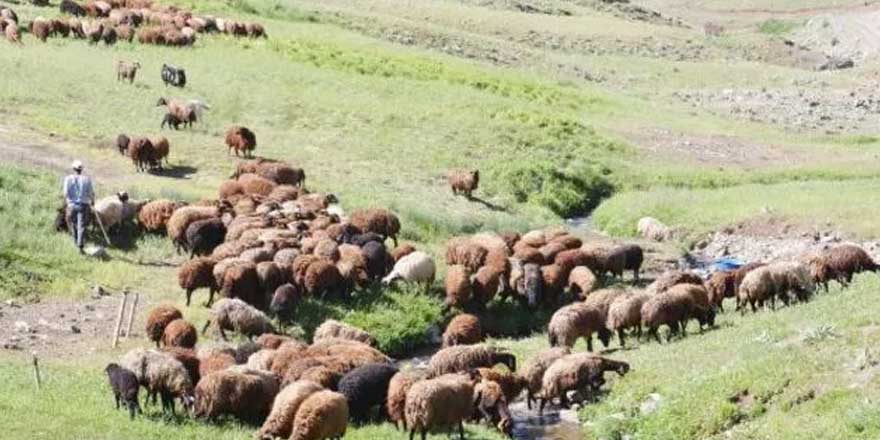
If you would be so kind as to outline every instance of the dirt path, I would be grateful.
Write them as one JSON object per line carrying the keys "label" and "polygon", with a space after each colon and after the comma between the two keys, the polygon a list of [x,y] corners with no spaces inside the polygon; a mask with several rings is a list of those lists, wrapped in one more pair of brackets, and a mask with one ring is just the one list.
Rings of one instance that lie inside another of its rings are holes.
{"label": "dirt path", "polygon": [[[71,163],[76,159],[70,152],[73,146],[67,141],[51,134],[47,136],[30,129],[18,126],[0,124],[0,157],[15,164],[48,170],[62,175],[68,171]],[[101,180],[115,180],[121,176],[114,167],[100,161],[86,161],[87,172],[92,176]]]}

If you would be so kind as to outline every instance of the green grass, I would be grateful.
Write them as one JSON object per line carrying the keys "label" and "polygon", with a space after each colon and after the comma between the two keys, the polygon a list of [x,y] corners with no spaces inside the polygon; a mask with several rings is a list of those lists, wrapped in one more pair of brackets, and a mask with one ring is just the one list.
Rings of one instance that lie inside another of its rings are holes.
{"label": "green grass", "polygon": [[[0,363],[0,423],[3,427],[3,438],[58,439],[79,439],[84,438],[100,440],[136,439],[196,439],[251,440],[258,427],[245,425],[229,420],[214,425],[183,417],[163,417],[158,406],[144,407],[146,415],[129,422],[127,412],[115,410],[112,394],[103,371],[104,363],[112,359],[93,359],[86,365],[64,365],[59,362],[43,365],[43,389],[35,390],[31,366],[24,360],[18,358]],[[370,440],[380,438],[407,438],[405,434],[387,423],[358,427],[350,426],[344,438],[355,440]],[[482,426],[468,425],[466,431],[469,439],[499,440],[504,437]],[[445,439],[446,435],[431,435],[430,439]]]}
{"label": "green grass", "polygon": [[759,24],[758,28],[761,33],[776,36],[783,36],[788,34],[801,25],[799,22],[789,20],[769,19]]}

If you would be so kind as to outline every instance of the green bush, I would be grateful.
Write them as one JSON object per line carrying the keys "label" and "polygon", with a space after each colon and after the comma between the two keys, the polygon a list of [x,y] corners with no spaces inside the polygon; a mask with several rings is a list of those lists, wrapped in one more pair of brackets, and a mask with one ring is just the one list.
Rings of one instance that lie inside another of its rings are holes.
{"label": "green bush", "polygon": [[548,161],[532,161],[526,162],[500,163],[491,169],[492,178],[501,190],[511,195],[520,203],[530,203],[548,208],[556,214],[563,217],[570,217],[585,214],[598,206],[601,201],[612,194],[613,187],[607,176],[608,172],[589,165],[584,165],[574,168],[564,168]]}

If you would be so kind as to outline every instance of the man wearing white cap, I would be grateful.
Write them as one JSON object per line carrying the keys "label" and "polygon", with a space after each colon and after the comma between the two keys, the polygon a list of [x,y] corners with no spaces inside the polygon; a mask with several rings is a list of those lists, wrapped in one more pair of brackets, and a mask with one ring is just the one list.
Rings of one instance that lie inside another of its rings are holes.
{"label": "man wearing white cap", "polygon": [[63,193],[66,203],[66,211],[69,229],[73,236],[75,242],[81,253],[83,253],[86,229],[91,213],[91,206],[94,205],[94,193],[91,179],[82,173],[83,169],[83,165],[81,161],[77,160],[72,163],[73,174],[66,176],[63,183]]}

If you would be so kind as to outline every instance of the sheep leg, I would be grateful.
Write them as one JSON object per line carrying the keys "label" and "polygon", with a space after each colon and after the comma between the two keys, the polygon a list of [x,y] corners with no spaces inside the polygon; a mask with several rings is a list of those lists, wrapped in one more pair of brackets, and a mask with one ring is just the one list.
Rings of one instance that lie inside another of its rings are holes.
{"label": "sheep leg", "polygon": [[463,440],[465,439],[465,436],[463,427],[463,423],[461,420],[459,423],[458,429],[459,428],[460,439]]}
{"label": "sheep leg", "polygon": [[623,328],[619,329],[618,330],[618,336],[621,347],[625,347],[625,337]]}
{"label": "sheep leg", "polygon": [[213,302],[213,298],[215,293],[215,289],[211,288],[213,289],[209,289],[209,297],[208,301],[206,305],[207,307],[211,307],[211,306]]}
{"label": "sheep leg", "polygon": [[114,393],[116,408],[118,411],[120,408],[120,396],[118,393]]}
{"label": "sheep leg", "polygon": [[586,338],[587,342],[587,347],[589,352],[591,352],[593,351],[592,340],[592,336],[590,336]]}
{"label": "sheep leg", "polygon": [[649,336],[653,335],[656,340],[658,344],[662,344],[662,342],[660,338],[658,330],[656,327],[653,327],[649,329]]}
{"label": "sheep leg", "polygon": [[190,305],[191,300],[191,296],[193,291],[192,289],[187,289],[186,294],[186,306],[189,307]]}

